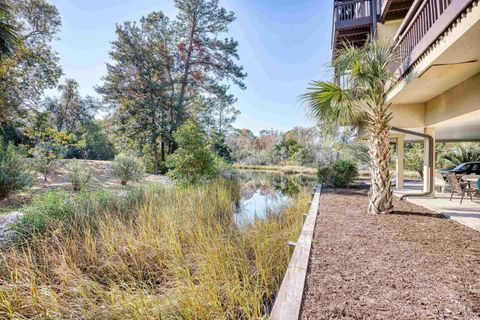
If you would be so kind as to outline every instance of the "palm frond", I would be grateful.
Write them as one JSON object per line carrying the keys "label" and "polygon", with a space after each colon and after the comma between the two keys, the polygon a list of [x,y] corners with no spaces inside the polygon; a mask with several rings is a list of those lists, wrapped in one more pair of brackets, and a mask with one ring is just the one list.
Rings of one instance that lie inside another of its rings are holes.
{"label": "palm frond", "polygon": [[309,115],[326,123],[330,123],[340,125],[357,125],[363,118],[364,114],[356,98],[351,90],[342,88],[334,83],[320,81],[318,82],[313,82],[306,93],[300,97],[303,102],[306,103]]}
{"label": "palm frond", "polygon": [[8,20],[10,13],[10,8],[6,2],[2,0],[0,0],[0,58],[2,54],[8,54],[12,53],[19,41],[17,34],[17,29],[13,25],[8,22]]}

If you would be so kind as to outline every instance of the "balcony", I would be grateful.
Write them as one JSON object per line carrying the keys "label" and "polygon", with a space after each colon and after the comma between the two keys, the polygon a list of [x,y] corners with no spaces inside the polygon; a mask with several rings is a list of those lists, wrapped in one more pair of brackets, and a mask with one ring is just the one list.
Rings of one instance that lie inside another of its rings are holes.
{"label": "balcony", "polygon": [[404,18],[408,12],[414,1],[412,0],[383,0],[381,5],[380,16],[379,22],[382,22],[400,19]]}
{"label": "balcony", "polygon": [[439,37],[466,8],[473,0],[415,0],[402,23],[394,38],[400,49],[400,63],[397,70],[398,75],[401,77],[406,74],[422,55]]}
{"label": "balcony", "polygon": [[334,1],[333,24],[333,29],[332,46],[334,51],[345,42],[346,42],[352,45],[362,45],[371,33],[373,22],[372,9],[371,0],[352,0],[348,1]]}

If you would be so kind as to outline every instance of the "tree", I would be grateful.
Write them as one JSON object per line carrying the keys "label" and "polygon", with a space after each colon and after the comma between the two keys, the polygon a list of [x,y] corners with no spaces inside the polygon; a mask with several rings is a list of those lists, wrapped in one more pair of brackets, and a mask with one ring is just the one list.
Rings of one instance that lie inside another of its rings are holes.
{"label": "tree", "polygon": [[61,25],[60,17],[57,8],[43,0],[8,0],[7,4],[11,7],[11,24],[16,30],[18,41],[15,51],[3,58],[0,67],[0,125],[3,129],[11,125],[16,128],[24,126],[27,111],[38,107],[38,103],[45,89],[55,87],[62,72],[58,63],[59,59],[57,55],[50,46],[50,42],[55,39]]}
{"label": "tree", "polygon": [[225,88],[219,84],[225,80],[230,80],[241,88],[245,87],[242,81],[246,76],[241,66],[237,66],[234,61],[239,59],[237,52],[238,43],[232,39],[220,39],[219,36],[228,32],[228,27],[235,19],[234,12],[228,12],[223,8],[219,7],[218,0],[175,0],[175,4],[179,12],[173,26],[176,34],[178,53],[177,51],[179,76],[177,98],[178,117],[184,116],[185,103],[192,95],[200,90],[215,95],[224,93]]}
{"label": "tree", "polygon": [[[242,80],[245,76],[241,68],[235,64],[233,60],[238,59],[236,42],[231,39],[220,40],[219,35],[228,32],[228,24],[234,20],[234,14],[218,7],[218,1],[190,0],[180,0],[175,3],[180,12],[173,22],[161,12],[154,12],[143,18],[137,23],[127,22],[116,27],[117,38],[112,44],[110,55],[113,63],[107,65],[107,73],[102,86],[97,89],[114,110],[114,117],[118,132],[125,137],[125,142],[141,151],[147,143],[154,156],[156,172],[160,162],[164,161],[165,155],[173,152],[176,146],[172,135],[186,119],[197,119],[199,104],[203,108],[205,103],[212,103],[216,97],[227,103],[226,108],[233,98],[226,93],[228,87],[223,82],[230,81],[244,88]],[[227,122],[223,119],[222,126]]]}
{"label": "tree", "polygon": [[141,19],[139,24],[129,22],[116,26],[117,39],[112,43],[111,58],[115,64],[107,64],[107,74],[101,87],[97,88],[98,92],[102,94],[105,100],[114,110],[113,118],[116,125],[117,132],[126,137],[130,144],[139,146],[137,151],[141,151],[145,144],[149,145],[154,155],[155,173],[158,172],[159,163],[165,160],[165,144],[172,144],[171,130],[172,122],[176,118],[173,106],[171,87],[174,86],[171,61],[172,31],[169,19],[162,13],[153,13]]}
{"label": "tree", "polygon": [[466,162],[480,161],[480,143],[460,143],[453,146],[448,150],[444,152],[441,156],[443,159],[448,161],[451,165],[455,166],[460,164]]}
{"label": "tree", "polygon": [[81,138],[84,142],[84,146],[82,150],[84,154],[84,158],[96,160],[112,160],[115,155],[115,149],[104,129],[102,122],[97,121],[93,122],[93,121],[84,124],[82,128],[82,134]]}
{"label": "tree", "polygon": [[4,0],[0,0],[0,62],[3,55],[8,55],[12,53],[15,47],[18,43],[18,39],[15,26],[14,26],[8,22],[10,15],[11,8]]}
{"label": "tree", "polygon": [[422,179],[423,177],[424,155],[424,148],[422,143],[406,143],[405,146],[405,156],[404,160],[406,169],[415,171],[419,174]]}
{"label": "tree", "polygon": [[4,143],[0,139],[0,200],[6,197],[11,193],[22,190],[31,185],[32,180],[25,157],[25,152],[22,152],[21,148],[15,147],[13,143],[9,143],[7,147],[4,147]]}
{"label": "tree", "polygon": [[45,183],[48,176],[54,167],[57,160],[65,157],[69,146],[74,145],[76,140],[74,135],[65,131],[59,131],[55,128],[51,127],[48,122],[48,113],[36,112],[34,118],[32,125],[27,129],[27,134],[33,142],[34,146],[30,151],[34,158],[34,168],[43,175]]}
{"label": "tree", "polygon": [[65,130],[69,132],[79,133],[83,124],[92,121],[96,112],[101,109],[101,105],[95,98],[87,96],[86,98],[82,98],[79,92],[79,85],[74,79],[66,79],[65,84],[58,86],[59,98],[47,98],[44,103],[44,110],[49,113],[51,124],[59,131]]}
{"label": "tree", "polygon": [[338,52],[333,62],[333,67],[337,77],[344,76],[344,84],[340,85],[338,79],[335,83],[322,81],[314,82],[307,93],[302,96],[311,114],[319,120],[341,126],[356,125],[364,123],[367,131],[370,160],[371,187],[370,187],[368,213],[389,213],[393,208],[389,166],[390,157],[389,136],[391,114],[385,97],[397,81],[390,66],[398,60],[398,53],[396,47],[378,40],[373,39],[362,47],[346,46]]}
{"label": "tree", "polygon": [[171,170],[171,176],[180,181],[186,183],[195,183],[210,179],[215,173],[215,158],[206,140],[204,135],[193,121],[187,121],[184,125],[180,127],[174,135],[178,148],[175,153],[168,156],[167,161],[167,165]]}

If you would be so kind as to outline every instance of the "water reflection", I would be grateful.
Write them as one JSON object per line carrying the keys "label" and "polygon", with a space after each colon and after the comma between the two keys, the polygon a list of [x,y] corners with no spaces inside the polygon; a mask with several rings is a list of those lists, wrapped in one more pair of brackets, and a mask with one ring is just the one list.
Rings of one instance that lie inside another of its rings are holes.
{"label": "water reflection", "polygon": [[302,187],[312,188],[315,182],[314,176],[304,175],[289,175],[273,172],[247,171],[243,170],[238,173],[241,181],[241,198],[238,205],[235,217],[237,223],[242,224],[249,223],[266,217],[270,214],[273,214],[291,201],[292,197],[298,193]]}

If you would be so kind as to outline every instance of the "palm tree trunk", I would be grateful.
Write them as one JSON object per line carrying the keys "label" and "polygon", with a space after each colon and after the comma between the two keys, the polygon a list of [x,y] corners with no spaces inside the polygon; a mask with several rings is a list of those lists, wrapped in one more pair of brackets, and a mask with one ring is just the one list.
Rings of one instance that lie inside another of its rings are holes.
{"label": "palm tree trunk", "polygon": [[389,126],[388,121],[389,116],[382,113],[376,116],[368,127],[369,137],[368,139],[369,151],[371,162],[370,172],[371,176],[371,185],[369,195],[368,213],[374,214],[389,213],[393,208],[392,200],[393,200],[392,188],[390,180],[390,172],[389,168],[390,156]]}

